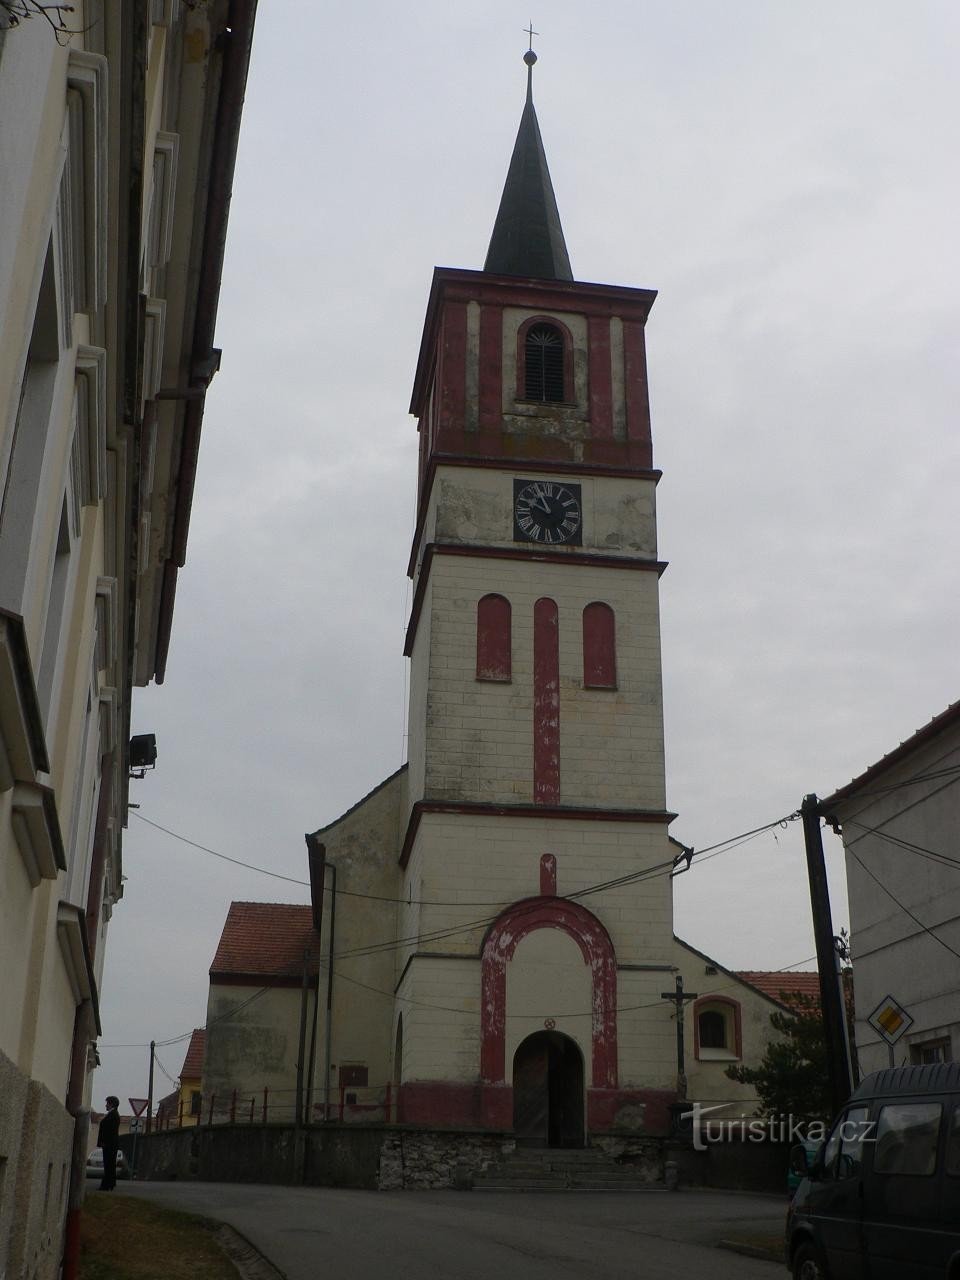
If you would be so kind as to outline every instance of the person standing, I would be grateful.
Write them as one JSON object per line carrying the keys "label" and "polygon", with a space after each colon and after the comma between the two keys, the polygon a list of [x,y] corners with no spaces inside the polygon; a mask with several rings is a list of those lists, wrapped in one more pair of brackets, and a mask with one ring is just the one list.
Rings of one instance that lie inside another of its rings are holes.
{"label": "person standing", "polygon": [[103,1154],[103,1176],[100,1186],[101,1190],[114,1190],[116,1185],[116,1166],[119,1141],[119,1098],[111,1095],[105,1099],[107,1109],[99,1125],[97,1143]]}

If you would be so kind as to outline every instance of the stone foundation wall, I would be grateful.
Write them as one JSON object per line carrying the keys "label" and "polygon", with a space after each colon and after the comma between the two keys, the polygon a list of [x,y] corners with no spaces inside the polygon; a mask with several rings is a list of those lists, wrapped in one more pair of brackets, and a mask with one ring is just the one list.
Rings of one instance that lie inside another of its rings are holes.
{"label": "stone foundation wall", "polygon": [[[298,1131],[284,1126],[238,1125],[201,1126],[155,1134],[137,1141],[137,1177],[156,1180],[171,1179],[325,1186],[371,1190],[434,1189],[467,1189],[479,1174],[517,1149],[513,1134],[393,1125],[349,1123],[315,1127]],[[627,1134],[592,1135],[591,1146],[651,1185],[663,1181],[665,1160],[676,1163],[680,1185],[781,1192],[785,1194],[788,1147],[784,1144],[737,1142],[711,1145],[699,1152],[689,1144]],[[129,1158],[133,1139],[127,1134],[120,1141]]]}
{"label": "stone foundation wall", "polygon": [[59,1275],[75,1121],[45,1087],[25,1076],[0,1052],[0,1276],[10,1280],[54,1280]]}
{"label": "stone foundation wall", "polygon": [[662,1140],[627,1136],[594,1136],[591,1142],[593,1147],[604,1152],[618,1165],[635,1171],[642,1180],[654,1184],[663,1181],[664,1174],[665,1145]]}
{"label": "stone foundation wall", "polygon": [[396,1130],[385,1134],[381,1145],[377,1186],[379,1190],[469,1188],[477,1174],[517,1147],[514,1139],[506,1135],[474,1134]]}
{"label": "stone foundation wall", "polygon": [[[516,1147],[511,1135],[349,1123],[298,1130],[280,1126],[221,1125],[162,1132],[137,1139],[136,1177],[151,1180],[191,1180],[327,1186],[374,1190],[441,1189],[471,1185],[476,1174]],[[125,1134],[120,1144],[130,1159],[133,1137]]]}

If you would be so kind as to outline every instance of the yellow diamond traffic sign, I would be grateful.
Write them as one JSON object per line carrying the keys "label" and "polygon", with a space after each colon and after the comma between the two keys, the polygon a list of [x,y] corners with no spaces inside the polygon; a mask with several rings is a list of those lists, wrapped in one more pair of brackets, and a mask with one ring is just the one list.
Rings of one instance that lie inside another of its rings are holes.
{"label": "yellow diamond traffic sign", "polygon": [[870,1024],[889,1045],[895,1044],[909,1028],[914,1020],[892,996],[887,996],[876,1008],[867,1020]]}

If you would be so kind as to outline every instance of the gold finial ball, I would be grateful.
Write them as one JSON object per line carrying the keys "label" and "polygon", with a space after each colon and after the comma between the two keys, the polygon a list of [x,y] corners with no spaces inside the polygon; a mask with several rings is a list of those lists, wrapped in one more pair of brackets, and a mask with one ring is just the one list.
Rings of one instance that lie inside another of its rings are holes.
{"label": "gold finial ball", "polygon": [[523,56],[523,60],[528,67],[532,67],[538,60],[537,55],[532,49],[528,49]]}

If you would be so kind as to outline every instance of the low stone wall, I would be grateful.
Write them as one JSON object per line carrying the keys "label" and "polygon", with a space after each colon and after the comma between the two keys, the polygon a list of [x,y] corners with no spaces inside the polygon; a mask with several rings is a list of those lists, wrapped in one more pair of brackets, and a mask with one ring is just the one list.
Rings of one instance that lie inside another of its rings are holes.
{"label": "low stone wall", "polygon": [[59,1274],[75,1121],[45,1086],[24,1076],[4,1054],[0,1053],[0,1278],[28,1276],[33,1280],[54,1280]]}
{"label": "low stone wall", "polygon": [[665,1144],[663,1140],[637,1137],[629,1135],[604,1135],[593,1138],[591,1146],[603,1151],[618,1165],[636,1172],[638,1177],[652,1185],[664,1181]]}
{"label": "low stone wall", "polygon": [[[136,1177],[157,1180],[172,1179],[321,1186],[376,1190],[469,1188],[479,1174],[517,1147],[512,1134],[435,1129],[398,1125],[344,1123],[299,1130],[279,1125],[218,1125],[163,1132],[137,1139]],[[692,1144],[626,1134],[593,1136],[592,1145],[652,1184],[663,1180],[665,1160],[676,1163],[679,1185],[785,1193],[789,1145],[770,1142],[729,1141],[707,1144],[704,1150],[695,1150]],[[132,1135],[122,1137],[121,1146],[131,1157]]]}
{"label": "low stone wall", "polygon": [[[152,1180],[170,1179],[348,1187],[360,1189],[439,1189],[471,1185],[474,1176],[516,1145],[511,1135],[350,1123],[317,1126],[297,1131],[287,1126],[257,1125],[221,1125],[166,1131],[138,1138],[136,1146],[136,1177]],[[133,1136],[125,1135],[120,1142],[129,1159],[133,1151]]]}

